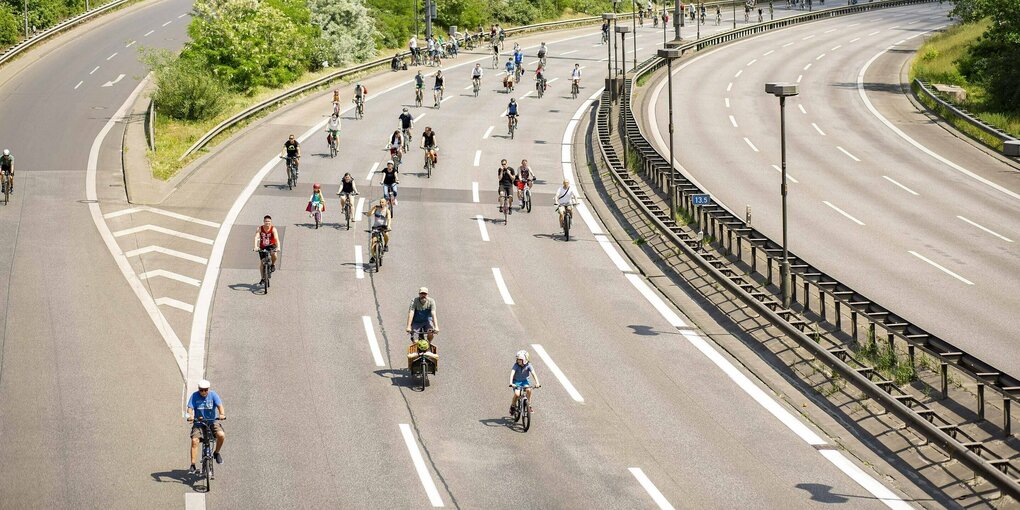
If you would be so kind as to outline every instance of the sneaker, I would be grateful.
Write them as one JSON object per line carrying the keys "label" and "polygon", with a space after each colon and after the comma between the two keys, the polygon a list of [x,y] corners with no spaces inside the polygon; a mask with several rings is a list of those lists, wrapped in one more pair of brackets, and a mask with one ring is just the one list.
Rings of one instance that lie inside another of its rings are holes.
{"label": "sneaker", "polygon": [[193,464],[191,464],[189,468],[188,473],[190,475],[195,475],[197,472],[196,466]]}
{"label": "sneaker", "polygon": [[[509,412],[511,416],[514,416],[516,412],[516,407],[514,406],[510,406],[510,410]],[[191,467],[194,468],[194,466]]]}
{"label": "sneaker", "polygon": [[369,264],[374,264],[375,262],[375,258],[373,255],[371,258],[370,256]]}
{"label": "sneaker", "polygon": [[276,269],[275,264],[271,264],[270,271],[270,273],[274,273]]}
{"label": "sneaker", "polygon": [[388,252],[388,244],[387,244],[385,245],[384,246],[384,250],[382,251],[387,252]]}
{"label": "sneaker", "polygon": [[258,284],[258,285],[262,286],[265,285],[266,280],[262,278]]}
{"label": "sneaker", "polygon": [[534,409],[533,407],[529,405],[528,412],[532,414],[534,413]]}
{"label": "sneaker", "polygon": [[215,460],[218,464],[222,464],[223,462],[223,460],[221,454],[217,452],[216,451],[213,455]]}

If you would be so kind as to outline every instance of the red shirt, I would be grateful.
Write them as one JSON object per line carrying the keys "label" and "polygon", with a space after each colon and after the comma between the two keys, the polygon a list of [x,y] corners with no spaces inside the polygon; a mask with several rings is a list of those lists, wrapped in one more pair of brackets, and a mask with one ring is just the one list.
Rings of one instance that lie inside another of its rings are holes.
{"label": "red shirt", "polygon": [[271,227],[269,231],[266,231],[264,225],[259,227],[258,235],[259,233],[259,244],[260,248],[264,248],[270,245],[278,246],[277,232],[275,226]]}

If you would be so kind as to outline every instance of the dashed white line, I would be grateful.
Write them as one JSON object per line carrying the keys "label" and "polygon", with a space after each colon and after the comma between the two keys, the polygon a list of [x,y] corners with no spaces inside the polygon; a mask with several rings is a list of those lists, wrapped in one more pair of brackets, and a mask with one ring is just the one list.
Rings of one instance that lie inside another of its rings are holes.
{"label": "dashed white line", "polygon": [[847,218],[861,226],[864,226],[865,224],[859,220],[828,201],[823,201],[823,203]]}
{"label": "dashed white line", "polygon": [[910,40],[917,37],[924,35],[923,33],[920,33],[913,35],[906,38],[906,40]]}
{"label": "dashed white line", "polygon": [[580,50],[573,50],[565,52],[564,52],[560,54],[561,56],[564,55],[572,54],[577,52]]}
{"label": "dashed white line", "polygon": [[828,51],[835,51],[841,48],[843,46],[841,45],[837,45],[833,47]]}
{"label": "dashed white line", "polygon": [[478,182],[472,182],[472,199],[474,203],[478,203],[480,201],[479,198],[479,187]]}
{"label": "dashed white line", "polygon": [[440,102],[440,104],[449,100],[453,98],[454,96],[451,95],[451,96],[444,97]]}
{"label": "dashed white line", "polygon": [[826,136],[826,135],[816,123],[812,122],[811,124],[818,133],[822,136]]}
{"label": "dashed white line", "polygon": [[435,484],[429,473],[412,431],[410,424],[400,424],[400,430],[412,459],[413,464],[418,474],[420,480],[433,507],[443,507],[444,504]]}
{"label": "dashed white line", "polygon": [[813,34],[802,38],[802,40],[807,40],[812,38],[816,36]]}
{"label": "dashed white line", "polygon": [[464,90],[468,90],[472,89],[473,85],[474,84],[469,84],[462,89]]}
{"label": "dashed white line", "polygon": [[743,139],[751,149],[755,152],[759,152],[758,148],[746,137],[743,138]]}
{"label": "dashed white line", "polygon": [[978,228],[1009,243],[1013,243],[1014,241],[985,227],[962,216],[957,216],[957,218]]}
{"label": "dashed white line", "polygon": [[185,510],[206,510],[205,493],[185,492]]}
{"label": "dashed white line", "polygon": [[[788,171],[787,174],[787,179],[795,183],[799,183],[799,181],[794,178]],[[777,165],[773,164],[772,168],[781,174],[782,173],[782,169]]]}
{"label": "dashed white line", "polygon": [[757,62],[757,59],[753,59],[747,63],[746,66],[750,66]]}
{"label": "dashed white line", "polygon": [[480,232],[482,240],[486,242],[490,241],[488,233],[486,228],[484,219],[482,215],[476,215],[476,218]]}
{"label": "dashed white line", "polygon": [[734,116],[733,115],[729,115],[729,119],[733,127],[737,128],[738,126]]}
{"label": "dashed white line", "polygon": [[919,194],[913,190],[902,184],[892,178],[888,176],[883,175],[883,178],[897,186],[910,193],[916,196],[919,196]]}
{"label": "dashed white line", "polygon": [[740,70],[735,73],[734,78],[737,78],[742,74],[743,70]]}
{"label": "dashed white line", "polygon": [[733,83],[731,82],[729,83],[728,84],[726,90],[727,92],[731,91]]}
{"label": "dashed white line", "polygon": [[135,44],[137,42],[136,40],[132,40],[132,41],[127,44],[126,44],[125,48],[128,48]]}
{"label": "dashed white line", "polygon": [[182,14],[177,17],[179,19],[183,18],[188,15],[187,14],[187,13],[183,14]]}
{"label": "dashed white line", "polygon": [[767,56],[775,52],[775,50],[770,50],[766,52],[761,56]]}
{"label": "dashed white line", "polygon": [[364,197],[359,197],[355,211],[354,216],[354,221],[357,222],[361,220],[364,208],[364,206],[366,201]]}
{"label": "dashed white line", "polygon": [[538,355],[564,388],[574,401],[579,402],[584,402],[584,399],[544,349],[542,345],[538,344],[531,344],[532,348]]}
{"label": "dashed white line", "polygon": [[899,45],[903,44],[906,40],[907,39],[902,39],[893,44],[895,45]]}
{"label": "dashed white line", "polygon": [[628,469],[649,495],[656,504],[660,510],[674,510],[674,508],[644,473],[640,468],[632,467]]}
{"label": "dashed white line", "polygon": [[421,114],[420,115],[413,119],[413,122],[417,123],[419,120],[425,116],[427,112]]}
{"label": "dashed white line", "polygon": [[117,56],[118,54],[118,52],[115,52],[108,57],[105,59],[108,61]]}
{"label": "dashed white line", "polygon": [[80,81],[75,85],[74,90],[77,90],[83,83],[83,81]]}
{"label": "dashed white line", "polygon": [[880,33],[880,31],[877,31],[867,34],[867,36],[873,36],[879,33]]}
{"label": "dashed white line", "polygon": [[953,277],[966,284],[970,285],[974,285],[974,283],[961,276],[950,270],[914,251],[910,250],[909,253],[933,266],[947,274]]}
{"label": "dashed white line", "polygon": [[488,139],[488,138],[491,134],[494,128],[494,126],[489,126],[487,130],[483,133],[482,139]]}
{"label": "dashed white line", "polygon": [[727,96],[727,98],[724,98],[725,106],[726,108],[730,108],[730,100]]}
{"label": "dashed white line", "polygon": [[476,151],[473,162],[473,166],[477,167],[481,165],[480,164],[481,150],[476,150]]}
{"label": "dashed white line", "polygon": [[96,66],[89,74],[89,75],[93,75],[94,73],[100,69],[100,66]]}
{"label": "dashed white line", "polygon": [[510,305],[514,305],[514,302],[509,292],[506,284],[499,268],[491,268],[499,292],[505,304]]}
{"label": "dashed white line", "polygon": [[797,83],[801,83],[803,76],[804,75],[798,75],[797,79],[796,80]]}
{"label": "dashed white line", "polygon": [[833,32],[837,30],[838,29],[835,28],[828,30],[823,33],[829,33]]}
{"label": "dashed white line", "polygon": [[162,27],[166,27],[167,26],[173,22],[173,19],[162,24]]}
{"label": "dashed white line", "polygon": [[856,23],[852,24],[846,26],[849,27],[847,28],[857,26],[861,23]]}
{"label": "dashed white line", "polygon": [[798,104],[798,107],[800,111],[804,114],[808,114],[807,113],[802,104]]}
{"label": "dashed white line", "polygon": [[840,146],[837,146],[838,151],[839,150],[852,159],[857,162],[860,162],[861,160]]}
{"label": "dashed white line", "polygon": [[784,48],[792,45],[796,43],[793,42],[790,42],[783,45],[781,46]]}
{"label": "dashed white line", "polygon": [[156,277],[161,277],[170,279],[196,287],[200,286],[201,282],[200,280],[192,278],[170,271],[160,269],[156,270],[145,272],[138,275],[139,279],[145,280]]}
{"label": "dashed white line", "polygon": [[147,37],[155,32],[153,31],[155,30],[150,30],[150,31],[144,34],[143,37]]}
{"label": "dashed white line", "polygon": [[355,265],[356,279],[364,279],[364,262],[361,245],[355,245],[354,249],[355,251]]}
{"label": "dashed white line", "polygon": [[366,181],[371,181],[372,178],[376,172],[381,163],[377,162],[376,163],[375,162],[366,176]]}
{"label": "dashed white line", "polygon": [[369,316],[362,316],[363,325],[375,365],[379,367],[385,366],[385,362],[381,352],[371,319]]}
{"label": "dashed white line", "polygon": [[901,25],[897,25],[892,27],[891,27],[887,30],[893,30],[901,27],[899,26]]}
{"label": "dashed white line", "polygon": [[810,63],[806,65],[805,65],[803,69],[805,71],[807,71],[813,65]]}
{"label": "dashed white line", "polygon": [[849,41],[849,43],[853,43],[858,41],[862,38],[858,37]]}

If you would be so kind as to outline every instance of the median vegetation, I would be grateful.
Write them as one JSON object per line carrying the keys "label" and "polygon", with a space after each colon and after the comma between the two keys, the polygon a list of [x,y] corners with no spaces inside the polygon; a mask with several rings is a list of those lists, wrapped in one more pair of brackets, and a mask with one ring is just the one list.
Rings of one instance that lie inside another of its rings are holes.
{"label": "median vegetation", "polygon": [[[183,152],[203,134],[220,122],[251,105],[275,95],[285,88],[314,80],[340,68],[371,59],[385,52],[404,48],[415,30],[414,3],[402,0],[196,0],[188,30],[191,40],[178,55],[163,51],[144,50],[143,59],[154,72],[156,89],[153,95],[157,110],[156,134],[157,152],[150,155],[154,176],[169,180],[187,161],[177,161]],[[434,33],[445,34],[451,26],[474,32],[490,23],[514,26],[579,15],[596,14],[613,9],[609,0],[437,0],[438,17],[434,21]],[[424,31],[424,22],[420,21],[416,28]]]}
{"label": "median vegetation", "polygon": [[[952,13],[964,22],[928,40],[920,49],[911,67],[910,77],[934,84],[957,85],[966,90],[966,100],[946,99],[966,109],[985,122],[1004,130],[1015,136],[1020,136],[1020,64],[1020,0],[957,0]],[[961,122],[958,128],[992,145],[1002,143]],[[927,105],[951,122],[953,117],[939,112],[937,105]]]}

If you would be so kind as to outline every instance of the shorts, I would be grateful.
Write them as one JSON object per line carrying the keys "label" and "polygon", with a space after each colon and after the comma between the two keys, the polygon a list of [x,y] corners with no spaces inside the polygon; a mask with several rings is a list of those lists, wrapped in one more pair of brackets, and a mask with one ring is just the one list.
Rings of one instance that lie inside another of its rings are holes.
{"label": "shorts", "polygon": [[443,90],[443,86],[439,85],[441,86],[435,86],[434,89],[435,91],[439,91]]}
{"label": "shorts", "polygon": [[[191,434],[191,438],[201,439],[203,434],[204,429],[196,424],[192,428]],[[217,421],[212,424],[212,427],[214,435],[217,433],[224,432],[224,430],[220,422]]]}
{"label": "shorts", "polygon": [[435,329],[434,326],[434,321],[431,317],[427,322],[412,322],[411,326],[412,332],[416,332],[420,330],[430,331]]}
{"label": "shorts", "polygon": [[519,382],[515,380],[513,384],[515,388],[519,388],[521,389],[525,388],[530,387],[530,383],[527,381],[523,381]]}
{"label": "shorts", "polygon": [[270,244],[259,249],[264,250],[266,250],[272,253],[276,251],[278,246],[274,244]]}
{"label": "shorts", "polygon": [[398,194],[397,190],[398,186],[396,183],[390,184],[388,184],[384,183],[383,185],[384,197],[387,192],[388,189],[389,191],[392,195],[397,196]]}
{"label": "shorts", "polygon": [[512,195],[512,191],[513,185],[505,185],[501,183],[499,186],[499,192],[500,196],[510,196]]}

